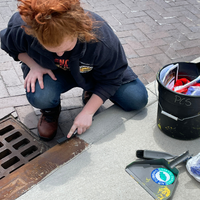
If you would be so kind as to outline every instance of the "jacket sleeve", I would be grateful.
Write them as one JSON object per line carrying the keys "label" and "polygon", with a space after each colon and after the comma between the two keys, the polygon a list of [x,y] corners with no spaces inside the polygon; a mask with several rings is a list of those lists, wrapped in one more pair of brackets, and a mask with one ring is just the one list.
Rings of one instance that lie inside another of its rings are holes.
{"label": "jacket sleeve", "polygon": [[28,45],[27,44],[27,39],[28,35],[26,34],[25,33],[20,24],[17,25],[13,23],[13,19],[15,16],[14,14],[10,21],[7,28],[1,31],[1,48],[9,54],[15,61],[19,61],[18,56],[19,53],[22,53],[27,52]]}
{"label": "jacket sleeve", "polygon": [[122,83],[123,75],[123,74],[126,69],[128,65],[126,57],[123,48],[121,44],[118,40],[114,40],[116,41],[111,45],[113,46],[108,46],[99,42],[99,47],[96,48],[96,55],[94,66],[93,76],[96,82],[95,86],[94,93],[100,97],[104,102],[109,98],[114,95],[117,90]]}

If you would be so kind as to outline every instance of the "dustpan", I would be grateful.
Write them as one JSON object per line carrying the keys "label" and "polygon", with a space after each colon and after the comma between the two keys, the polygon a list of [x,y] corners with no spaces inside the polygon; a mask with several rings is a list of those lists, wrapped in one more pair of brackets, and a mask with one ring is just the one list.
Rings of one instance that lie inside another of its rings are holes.
{"label": "dustpan", "polygon": [[143,161],[137,161],[133,162],[126,167],[126,172],[140,184],[154,199],[159,200],[164,200],[169,199],[172,195],[174,191],[177,184],[178,179],[179,171],[175,166],[186,160],[190,157],[189,152],[190,151],[186,151],[186,152],[177,157],[173,160],[170,162],[164,159],[147,160]]}

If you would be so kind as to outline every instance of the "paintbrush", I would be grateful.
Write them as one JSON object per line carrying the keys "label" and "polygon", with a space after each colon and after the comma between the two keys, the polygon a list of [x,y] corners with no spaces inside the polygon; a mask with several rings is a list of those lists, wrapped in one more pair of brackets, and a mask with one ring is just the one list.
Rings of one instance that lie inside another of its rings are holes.
{"label": "paintbrush", "polygon": [[76,129],[70,138],[68,138],[65,136],[57,140],[57,143],[60,144],[64,143],[64,142],[69,140],[75,136],[78,132],[78,130]]}
{"label": "paintbrush", "polygon": [[156,151],[148,150],[138,150],[136,151],[136,155],[138,158],[145,159],[159,159],[163,158],[168,160],[177,157],[177,156],[172,155],[168,153]]}

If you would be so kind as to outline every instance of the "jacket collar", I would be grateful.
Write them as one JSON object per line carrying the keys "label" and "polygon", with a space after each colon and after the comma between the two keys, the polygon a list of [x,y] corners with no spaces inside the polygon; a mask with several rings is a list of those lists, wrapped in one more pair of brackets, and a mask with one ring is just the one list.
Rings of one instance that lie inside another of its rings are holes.
{"label": "jacket collar", "polygon": [[41,55],[45,56],[49,58],[52,57],[53,60],[53,53],[48,51],[40,44],[36,38],[34,38],[32,43],[31,44],[31,48],[33,48],[35,50]]}
{"label": "jacket collar", "polygon": [[[81,42],[78,40],[73,50],[72,51],[70,60],[71,59],[78,59],[83,57],[85,53],[86,49],[86,43]],[[34,49],[40,54],[49,58],[51,58],[51,56],[53,60],[53,53],[48,51],[40,44],[36,38],[34,38],[32,43],[31,46]]]}
{"label": "jacket collar", "polygon": [[74,59],[72,60],[77,59],[79,59],[83,57],[85,53],[86,49],[86,43],[84,42],[85,43],[78,41],[80,40],[78,40],[73,50],[72,51],[70,59]]}

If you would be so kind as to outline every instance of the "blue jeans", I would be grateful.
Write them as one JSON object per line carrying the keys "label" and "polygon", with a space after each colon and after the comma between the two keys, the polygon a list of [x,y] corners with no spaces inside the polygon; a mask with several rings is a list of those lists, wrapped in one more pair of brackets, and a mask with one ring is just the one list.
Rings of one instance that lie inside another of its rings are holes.
{"label": "blue jeans", "polygon": [[[75,81],[71,75],[70,72],[66,72],[62,70],[55,70],[54,73],[57,78],[57,80],[52,80],[50,76],[48,75],[44,75],[43,78],[44,85],[44,89],[41,89],[37,80],[35,87],[35,91],[33,94],[32,92],[26,93],[28,101],[29,101],[31,105],[37,108],[47,110],[53,108],[55,108],[60,102],[60,94],[66,92],[75,87],[78,87]],[[119,106],[126,111],[138,110],[139,109],[143,108],[147,103],[148,99],[148,95],[145,87],[141,81],[137,78],[137,79],[131,82],[121,85],[114,95],[110,99],[111,101]]]}

